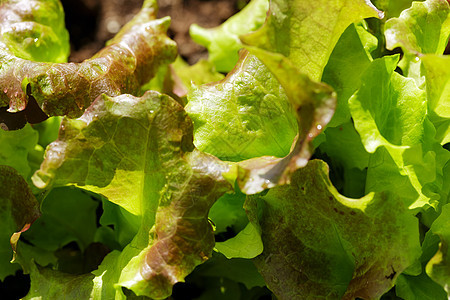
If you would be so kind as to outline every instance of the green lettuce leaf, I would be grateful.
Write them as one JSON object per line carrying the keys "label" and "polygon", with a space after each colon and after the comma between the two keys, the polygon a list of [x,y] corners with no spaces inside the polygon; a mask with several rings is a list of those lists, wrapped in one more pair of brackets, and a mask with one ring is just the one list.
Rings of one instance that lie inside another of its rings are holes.
{"label": "green lettuce leaf", "polygon": [[138,294],[160,299],[170,295],[173,284],[184,279],[195,267],[210,256],[214,245],[213,232],[207,218],[209,209],[219,197],[232,188],[222,175],[229,167],[215,158],[197,151],[192,144],[193,125],[180,104],[169,97],[155,92],[148,92],[141,98],[125,95],[112,98],[105,95],[96,100],[80,119],[75,120],[65,119],[62,124],[59,139],[48,147],[45,160],[40,169],[33,177],[35,184],[43,188],[72,184],[103,195],[109,200],[141,218],[139,230],[134,238],[121,253],[119,262],[117,287],[123,286]]}
{"label": "green lettuce leaf", "polygon": [[428,110],[430,118],[436,128],[436,138],[443,145],[450,142],[450,104],[448,99],[450,98],[450,57],[446,56],[430,55],[426,55],[421,58],[425,70]]}
{"label": "green lettuce leaf", "polygon": [[92,295],[94,299],[127,299],[123,293],[122,289],[115,289],[114,284],[118,281],[120,274],[122,265],[125,265],[121,260],[121,252],[117,251],[111,251],[104,259],[98,269],[92,272],[96,277],[92,280],[94,283],[91,295]]}
{"label": "green lettuce leaf", "polygon": [[30,154],[35,148],[37,144],[39,134],[29,125],[23,128],[23,129],[15,131],[8,131],[0,130],[0,165],[7,165],[16,169],[23,178],[28,179],[31,175],[31,169],[28,158]]}
{"label": "green lettuce leaf", "polygon": [[347,299],[377,299],[393,286],[398,275],[420,256],[417,219],[412,216],[399,197],[391,193],[371,193],[360,199],[350,199],[339,194],[328,179],[328,166],[321,160],[311,160],[307,166],[296,171],[293,175],[291,184],[272,188],[266,195],[249,198],[249,201],[256,201],[256,206],[262,206],[263,214],[259,221],[261,227],[264,252],[256,258],[255,262],[267,285],[279,299],[305,299],[312,298]]}
{"label": "green lettuce leaf", "polygon": [[223,233],[227,231],[227,227],[232,229],[234,232],[238,232],[244,228],[248,222],[247,216],[243,208],[245,201],[246,195],[241,192],[238,187],[235,187],[235,193],[227,193],[218,199],[214,204],[210,210],[209,215],[210,220],[213,222],[215,229],[215,233]]}
{"label": "green lettuce leaf", "polygon": [[[404,273],[400,274],[397,280],[395,289],[396,295],[404,299],[428,299],[432,300],[437,299],[447,300],[448,296],[443,287],[429,277],[425,270],[427,264],[434,255],[435,255],[439,248],[440,237],[432,232],[430,229],[426,233],[422,243],[422,253],[416,266],[417,270],[413,270],[416,268],[408,268]],[[430,208],[429,211],[435,212],[437,214],[434,209]]]}
{"label": "green lettuce leaf", "polygon": [[137,216],[129,212],[122,207],[109,201],[107,198],[102,197],[102,203],[103,213],[100,218],[99,222],[101,226],[97,230],[95,234],[95,241],[100,242],[106,245],[111,249],[119,250],[121,251],[125,246],[129,244],[138,231],[142,220],[141,216]]}
{"label": "green lettuce leaf", "polygon": [[2,1],[0,9],[2,15],[0,25],[2,33],[0,40],[0,47],[4,55],[6,51],[18,58],[39,62],[52,62],[63,63],[67,61],[70,49],[68,32],[65,27],[63,8],[59,0],[34,0],[30,1]]}
{"label": "green lettuce leaf", "polygon": [[185,109],[194,122],[194,143],[199,150],[212,154],[224,160],[236,161],[266,155],[282,157],[288,154],[293,140],[297,132],[297,125],[290,105],[283,90],[276,79],[272,76],[265,66],[255,57],[242,51],[239,63],[231,73],[223,80],[215,83],[198,86],[193,86],[188,96],[188,103]]}
{"label": "green lettuce leaf", "polygon": [[423,82],[423,75],[421,69],[421,62],[420,58],[425,54],[443,54],[448,42],[450,34],[450,6],[447,1],[437,0],[429,0],[422,2],[413,2],[411,8],[404,10],[398,18],[393,18],[387,21],[385,26],[386,48],[391,50],[397,47],[401,47],[405,54],[400,65],[404,73],[416,80],[418,86],[421,86]]}
{"label": "green lettuce leaf", "polygon": [[[404,77],[393,71],[397,67],[398,56],[387,56],[380,59],[374,60],[363,76],[362,85],[349,101],[349,105],[356,129],[367,152],[375,154],[370,159],[366,185],[366,191],[396,190],[399,186],[403,191],[399,193],[411,209],[430,205],[436,207],[440,198],[439,191],[442,190],[443,168],[449,158],[448,152],[443,149],[435,139],[435,130],[426,116],[427,110],[426,93],[417,87],[413,79]],[[378,149],[382,146],[384,150]]]}
{"label": "green lettuce leaf", "polygon": [[285,2],[279,1],[271,1],[270,12],[265,24],[256,32],[241,36],[243,42],[248,50],[260,59],[274,75],[283,87],[296,114],[299,130],[297,140],[292,147],[290,154],[283,159],[263,158],[252,160],[239,164],[238,169],[238,181],[242,190],[248,194],[260,193],[263,189],[290,182],[290,176],[296,169],[304,166],[312,154],[313,146],[311,141],[318,136],[329,122],[335,110],[336,102],[336,95],[329,86],[313,81],[320,79],[326,64],[340,36],[351,23],[358,21],[365,17],[381,17],[382,13],[369,3],[341,1],[308,3],[294,0]]}
{"label": "green lettuce leaf", "polygon": [[257,256],[263,252],[263,246],[261,238],[261,234],[258,229],[252,223],[248,223],[247,226],[234,237],[227,240],[223,242],[216,242],[215,246],[216,250],[217,250],[223,254],[228,258],[245,258],[249,259]]}
{"label": "green lettuce leaf", "polygon": [[[66,115],[70,117],[79,117],[94,100],[103,93],[113,96],[128,93],[136,95],[140,94],[140,87],[152,78],[160,66],[169,63],[176,58],[176,44],[165,35],[171,20],[167,17],[156,21],[156,3],[151,0],[146,0],[141,11],[109,42],[107,46],[91,58],[81,63],[51,63],[37,62],[17,57],[8,48],[0,49],[0,59],[3,63],[0,75],[0,84],[3,88],[3,93],[0,93],[0,106],[10,106],[1,115],[3,127],[14,129],[24,124],[20,120],[33,122],[32,117],[37,115],[36,123],[45,119],[45,115],[54,116]],[[28,103],[32,103],[28,110],[26,110]],[[8,8],[2,5],[2,9]],[[31,11],[27,15],[33,15]],[[40,9],[37,14],[42,13]],[[9,126],[10,122],[14,127]]]}
{"label": "green lettuce leaf", "polygon": [[20,174],[14,169],[8,166],[0,165],[0,186],[2,190],[0,194],[0,229],[0,282],[7,276],[14,274],[16,270],[20,269],[20,265],[9,263],[13,258],[13,249],[16,249],[17,243],[22,232],[26,231],[35,220],[40,216],[39,205],[26,182]]}
{"label": "green lettuce leaf", "polygon": [[365,149],[361,141],[361,139],[352,122],[348,122],[336,127],[327,127],[325,134],[326,141],[321,144],[315,153],[316,157],[323,157],[332,164],[330,166],[331,170],[330,175],[335,186],[341,194],[355,198],[365,196],[366,171],[369,164],[370,155]]}
{"label": "green lettuce leaf", "polygon": [[60,117],[51,117],[46,120],[38,124],[34,124],[32,128],[39,132],[39,138],[38,142],[40,146],[41,146],[45,149],[48,145],[49,144],[57,139],[60,125],[61,123],[62,118]]}
{"label": "green lettuce leaf", "polygon": [[385,18],[383,19],[387,20],[394,17],[398,17],[401,13],[404,10],[410,7],[413,0],[373,0],[375,1],[371,1],[374,5],[385,13]]}
{"label": "green lettuce leaf", "polygon": [[261,287],[265,286],[265,282],[257,270],[252,260],[240,258],[227,259],[224,255],[217,253],[213,253],[212,257],[207,261],[196,268],[190,277],[199,277],[201,281],[206,277],[211,277],[226,278],[238,282],[243,283],[247,289],[251,289],[255,287]]}
{"label": "green lettuce leaf", "polygon": [[222,80],[225,76],[221,73],[217,72],[216,68],[211,61],[202,59],[193,65],[189,65],[183,61],[179,58],[172,65],[177,75],[180,79],[187,91],[188,91],[192,84],[197,86],[205,84]]}
{"label": "green lettuce leaf", "polygon": [[[280,53],[288,58],[296,67],[313,80],[319,80],[322,76],[323,71],[333,50],[341,35],[350,24],[371,17],[383,18],[383,13],[379,11],[368,1],[324,0],[309,2],[298,0],[283,1],[275,0],[271,2],[270,9],[266,23],[256,32],[240,37],[244,44],[258,47],[270,52]],[[277,77],[276,67],[272,68],[268,65],[269,56],[258,55],[253,48],[246,47],[266,64]]]}
{"label": "green lettuce leaf", "polygon": [[393,18],[387,21],[385,29],[386,43],[386,47],[391,50],[397,47],[402,47],[406,54],[418,56],[422,54],[442,54],[447,46],[448,40],[450,33],[450,7],[447,1],[435,0],[428,0],[423,2],[413,2],[411,8],[404,10],[398,18]]}
{"label": "green lettuce leaf", "polygon": [[78,244],[79,248],[83,251],[94,241],[94,237],[97,226],[96,223],[96,210],[99,203],[94,201],[89,195],[81,190],[69,187],[53,189],[43,201],[41,205],[42,215],[23,236],[27,241],[35,246],[45,250],[53,252],[74,241]]}
{"label": "green lettuce leaf", "polygon": [[348,107],[348,100],[361,84],[361,76],[372,60],[370,52],[376,48],[377,39],[372,35],[361,25],[350,25],[341,36],[334,49],[323,72],[322,81],[333,87],[337,94],[337,104],[336,111],[328,126],[335,127],[349,121],[351,116]]}
{"label": "green lettuce leaf", "polygon": [[436,254],[432,257],[426,266],[426,272],[434,281],[438,283],[444,288],[448,295],[450,295],[450,252],[449,248],[450,240],[450,204],[447,204],[442,207],[442,211],[440,216],[435,220],[430,229],[432,233],[438,235],[440,238],[439,249]]}
{"label": "green lettuce leaf", "polygon": [[396,284],[396,295],[402,299],[419,300],[448,300],[447,294],[441,286],[429,278],[425,273],[415,276],[405,275],[401,274],[398,278]]}
{"label": "green lettuce leaf", "polygon": [[91,299],[91,292],[93,284],[92,280],[95,276],[91,274],[77,275],[69,274],[41,267],[32,262],[30,272],[31,284],[30,291],[24,299],[60,298],[62,294],[67,299]]}
{"label": "green lettuce leaf", "polygon": [[[236,185],[234,193],[228,193],[219,198],[212,207],[209,213],[209,218],[213,223],[215,230],[215,235],[216,239],[215,250],[223,254],[228,258],[252,258],[258,255],[262,252],[261,233],[249,223],[244,207],[246,195],[241,192]],[[236,235],[230,238],[234,233]]]}
{"label": "green lettuce leaf", "polygon": [[[278,74],[284,87],[292,108],[296,114],[299,133],[291,147],[291,152],[283,158],[276,158],[272,156],[265,156],[244,161],[237,164],[237,177],[238,183],[242,191],[247,194],[254,194],[277,185],[288,183],[290,179],[290,175],[298,168],[305,166],[313,151],[313,139],[319,135],[330,120],[335,110],[336,96],[333,90],[325,84],[311,81],[307,76],[299,72],[288,60],[281,56],[276,56],[278,60],[277,64],[279,68]],[[279,130],[279,126],[275,129]]]}
{"label": "green lettuce leaf", "polygon": [[212,29],[206,29],[194,24],[190,28],[190,35],[194,41],[206,47],[209,53],[209,61],[211,61],[219,72],[230,72],[238,61],[238,51],[243,47],[239,39],[240,35],[251,32],[257,29],[264,23],[269,6],[269,0],[252,0],[238,13],[231,17],[221,25]]}

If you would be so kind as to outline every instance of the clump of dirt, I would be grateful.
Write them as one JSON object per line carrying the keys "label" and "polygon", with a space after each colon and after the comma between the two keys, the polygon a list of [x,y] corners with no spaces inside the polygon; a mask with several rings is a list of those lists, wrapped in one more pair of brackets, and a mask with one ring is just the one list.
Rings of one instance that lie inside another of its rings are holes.
{"label": "clump of dirt", "polygon": [[[61,0],[66,14],[66,26],[69,31],[72,49],[69,61],[78,62],[90,57],[104,46],[106,41],[112,38],[120,29],[126,23],[137,13],[142,5],[143,0]],[[158,0],[159,10],[158,17],[170,16],[172,20],[168,35],[177,42],[180,55],[189,63],[193,64],[201,58],[207,56],[206,49],[191,40],[189,34],[189,26],[194,23],[207,28],[218,26],[244,6],[249,0]]]}

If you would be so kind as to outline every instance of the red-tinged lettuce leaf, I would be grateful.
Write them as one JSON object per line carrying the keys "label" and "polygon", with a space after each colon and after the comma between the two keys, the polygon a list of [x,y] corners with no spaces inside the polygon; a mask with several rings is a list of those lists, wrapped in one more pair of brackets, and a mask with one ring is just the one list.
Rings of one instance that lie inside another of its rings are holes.
{"label": "red-tinged lettuce leaf", "polygon": [[[314,80],[319,80],[331,54],[338,40],[344,31],[350,24],[360,21],[365,18],[374,17],[383,18],[383,13],[377,10],[369,1],[361,0],[356,1],[340,0],[321,0],[312,2],[299,0],[291,0],[287,1],[275,0],[270,2],[270,7],[266,23],[256,32],[241,36],[241,40],[247,45],[252,46],[247,48],[261,59],[277,77],[277,65],[271,67],[269,53],[279,53],[286,57],[300,70]],[[270,52],[265,54],[257,54],[265,52],[253,48],[255,47]],[[281,79],[280,83],[284,86]]]}
{"label": "red-tinged lettuce leaf", "polygon": [[255,203],[246,205],[254,210],[262,209],[263,213],[256,225],[261,226],[264,252],[254,260],[269,287],[279,299],[314,299],[318,298],[339,299],[377,299],[393,286],[398,275],[418,258],[421,252],[418,236],[418,221],[408,210],[397,196],[390,193],[371,193],[360,199],[351,199],[340,195],[331,183],[328,176],[328,166],[321,160],[311,160],[307,166],[296,171],[293,175],[291,184],[273,188],[264,195],[254,195],[247,200]]}
{"label": "red-tinged lettuce leaf", "polygon": [[450,297],[450,221],[450,204],[447,204],[442,207],[442,211],[440,215],[433,223],[430,229],[432,233],[438,235],[440,238],[439,249],[435,255],[429,261],[426,266],[426,271],[429,276],[436,282],[440,284],[445,290]]}
{"label": "red-tinged lettuce leaf", "polygon": [[[111,96],[127,93],[139,96],[141,86],[149,81],[155,74],[160,66],[169,63],[176,58],[176,44],[165,35],[171,20],[167,17],[156,21],[156,2],[146,0],[142,9],[105,47],[91,58],[80,63],[49,63],[30,61],[16,56],[7,49],[0,49],[0,58],[3,63],[0,75],[0,86],[3,91],[0,95],[0,106],[10,106],[0,113],[4,127],[12,129],[20,128],[26,120],[30,122],[39,122],[47,116],[64,115],[71,117],[79,117],[90,104],[100,95],[104,93]],[[32,116],[41,114],[36,120],[32,120]]]}
{"label": "red-tinged lettuce leaf", "polygon": [[[137,256],[132,259],[122,272],[119,284],[132,290],[138,295],[146,295],[161,300],[171,294],[172,286],[177,282],[181,281],[198,265],[210,257],[214,246],[214,235],[207,217],[210,208],[216,200],[230,188],[229,184],[223,178],[221,174],[228,168],[218,163],[217,159],[197,151],[184,154],[185,164],[177,171],[180,172],[173,181],[168,180],[168,186],[161,191],[160,204],[156,213],[154,227],[150,230],[149,245]],[[137,266],[141,272],[136,272]],[[140,237],[139,231],[136,237]],[[134,247],[132,242],[130,247]]]}
{"label": "red-tinged lettuce leaf", "polygon": [[283,72],[279,72],[280,77],[293,110],[296,114],[298,128],[299,132],[291,148],[291,152],[283,158],[276,158],[272,156],[265,156],[243,161],[237,164],[237,180],[242,191],[247,194],[254,194],[281,184],[289,183],[291,174],[297,169],[305,166],[311,156],[313,151],[313,147],[312,143],[313,139],[319,135],[331,119],[335,110],[336,100],[336,95],[330,86],[325,84],[312,81],[304,74],[298,71],[298,69],[292,65],[290,61],[279,55],[277,64]]}
{"label": "red-tinged lettuce leaf", "polygon": [[13,257],[13,249],[15,249],[21,233],[27,230],[34,221],[40,216],[39,205],[28,185],[18,172],[11,167],[0,165],[0,186],[2,190],[0,194],[0,281],[7,276],[13,274],[18,269],[20,269],[19,265],[9,263]]}
{"label": "red-tinged lettuce leaf", "polygon": [[[142,204],[157,201],[151,205],[156,205],[160,195],[152,190],[163,188],[167,172],[176,179],[177,173],[175,169],[179,162],[174,158],[176,154],[192,151],[192,123],[180,105],[169,97],[149,90],[142,99],[129,95],[123,95],[112,98],[105,95],[94,102],[80,119],[64,119],[62,123],[59,138],[48,146],[43,164],[33,177],[34,184],[40,188],[49,188],[73,184],[93,192],[101,194],[117,205],[138,216],[142,216],[145,208]],[[156,206],[151,209],[155,213]],[[149,200],[149,194],[153,200]]]}
{"label": "red-tinged lettuce leaf", "polygon": [[256,32],[240,36],[249,51],[260,59],[278,80],[283,87],[290,102],[296,114],[299,130],[298,136],[289,155],[281,159],[270,157],[265,157],[247,161],[239,164],[237,172],[238,181],[241,188],[246,194],[253,194],[280,184],[289,183],[291,173],[301,167],[305,166],[312,153],[313,146],[311,142],[325,127],[331,119],[335,110],[336,102],[336,95],[329,86],[313,81],[320,79],[326,64],[340,36],[349,25],[366,17],[381,17],[382,13],[367,1],[329,1],[309,3],[294,0],[285,2],[279,1],[272,1],[266,23]]}
{"label": "red-tinged lettuce leaf", "polygon": [[214,157],[197,151],[193,145],[193,126],[182,106],[168,96],[153,92],[146,92],[142,98],[125,95],[114,97],[103,96],[97,99],[79,120],[63,120],[59,139],[48,147],[45,160],[40,169],[34,176],[34,183],[41,187],[57,186],[72,184],[101,194],[140,218],[140,228],[133,240],[120,254],[116,285],[129,288],[136,294],[160,299],[170,295],[173,284],[180,281],[198,265],[209,257],[214,246],[214,234],[207,218],[209,209],[220,196],[232,188],[222,175],[229,167]]}

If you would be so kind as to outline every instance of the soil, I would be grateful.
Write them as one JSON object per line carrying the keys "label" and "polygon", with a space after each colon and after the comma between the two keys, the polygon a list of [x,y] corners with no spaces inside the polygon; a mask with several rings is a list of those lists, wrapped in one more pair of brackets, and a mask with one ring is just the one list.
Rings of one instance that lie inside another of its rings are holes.
{"label": "soil", "polygon": [[[90,57],[104,46],[105,42],[113,37],[118,30],[137,13],[142,5],[143,0],[61,0],[66,14],[66,26],[70,34],[72,50],[69,61],[78,62]],[[219,25],[242,8],[249,0],[158,0],[159,10],[158,17],[171,16],[172,20],[168,35],[178,43],[179,53],[188,63],[193,64],[201,58],[207,56],[206,49],[191,40],[189,34],[189,26],[194,23],[207,28],[211,28]]]}

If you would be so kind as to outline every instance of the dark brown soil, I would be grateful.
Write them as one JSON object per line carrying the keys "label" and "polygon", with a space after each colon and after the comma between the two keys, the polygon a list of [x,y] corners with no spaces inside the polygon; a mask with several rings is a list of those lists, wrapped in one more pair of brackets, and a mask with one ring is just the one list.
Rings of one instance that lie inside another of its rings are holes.
{"label": "dark brown soil", "polygon": [[[116,32],[139,11],[144,0],[62,0],[66,16],[66,26],[70,33],[72,49],[69,61],[79,62],[89,57],[102,48],[107,40],[113,37]],[[190,63],[195,63],[200,57],[206,57],[206,50],[192,41],[189,36],[189,27],[193,23],[209,28],[219,25],[245,5],[248,0],[159,0],[159,12],[158,17],[171,16],[172,22],[168,35],[178,43],[180,55]]]}

